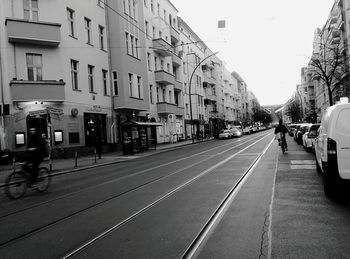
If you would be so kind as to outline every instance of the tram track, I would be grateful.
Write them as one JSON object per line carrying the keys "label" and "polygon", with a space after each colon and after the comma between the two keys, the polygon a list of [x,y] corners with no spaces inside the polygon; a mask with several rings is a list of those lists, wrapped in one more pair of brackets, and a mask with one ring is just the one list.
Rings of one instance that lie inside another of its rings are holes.
{"label": "tram track", "polygon": [[[87,248],[92,245],[96,242],[115,231],[120,227],[127,223],[151,208],[194,182],[198,179],[207,174],[211,172],[215,169],[224,164],[230,160],[256,144],[271,134],[268,134],[263,137],[218,163],[207,169],[203,171],[199,174],[181,185],[175,188],[155,201],[149,204],[126,219],[113,226],[105,231],[86,242],[72,251],[63,256],[64,259],[72,258],[76,255],[83,252]],[[235,190],[243,184],[245,179],[249,176],[249,173],[253,170],[255,166],[258,162],[263,154],[267,149],[272,142],[272,140],[269,145],[259,155],[250,166],[234,187],[229,194],[220,205],[203,229],[206,229],[208,225],[212,225],[213,218],[217,218],[216,216],[219,212],[219,210],[221,214],[223,206],[224,208],[229,203],[225,202],[230,199]],[[190,252],[193,250],[193,246],[198,243],[197,239],[201,238],[203,230],[202,230],[188,250]],[[189,258],[188,256],[183,258]],[[197,249],[194,250],[197,251]]]}
{"label": "tram track", "polygon": [[[104,182],[78,190],[78,191],[71,192],[52,199],[29,206],[0,216],[0,220],[7,217],[44,205],[53,202],[72,196],[76,195],[80,193],[100,187],[104,186],[104,185],[123,180],[145,173],[173,164],[196,157],[201,156],[204,154],[223,147],[223,146],[232,145],[232,143],[226,143],[225,145],[219,146],[214,147],[195,154],[178,159],[149,168],[138,171],[134,173],[131,173],[125,176],[122,176],[110,181]],[[199,164],[208,159],[222,155],[222,154],[238,147],[248,142],[256,139],[262,137],[260,135],[253,138],[249,138],[249,139],[240,143],[239,142],[234,146],[219,152],[213,155],[208,155],[205,159],[201,160],[193,165]],[[166,177],[171,175],[175,173],[171,173],[171,174],[160,177],[153,181],[157,181],[165,177]],[[182,170],[188,169],[188,167],[184,167],[174,172],[176,173]],[[62,176],[62,174],[54,174],[52,177]],[[152,181],[138,187],[141,187],[148,184],[154,182]],[[264,137],[267,134],[263,134]],[[137,187],[132,190],[139,188]],[[122,193],[122,195],[126,193]]]}
{"label": "tram track", "polygon": [[[239,144],[210,156],[212,158],[220,155],[256,139],[258,140],[211,167],[179,186],[175,188],[161,197],[130,216],[102,233],[72,252],[67,254],[64,258],[69,258],[83,250],[88,246],[107,235],[149,209],[187,186],[206,174],[210,173],[214,169],[236,156],[240,154],[247,149],[260,141],[270,135],[270,133],[262,135],[256,137],[240,143]],[[195,163],[189,166],[184,167],[175,171],[170,174],[166,175],[145,183],[127,191],[99,202],[83,209],[52,222],[51,223],[33,230],[29,232],[0,244],[0,248],[7,245],[15,242],[18,240],[26,238],[34,234],[49,228],[63,221],[67,220],[95,207],[117,198],[123,195],[137,190],[150,184],[154,183],[172,175],[177,174],[209,159],[207,156],[206,158]],[[64,197],[68,197],[65,194],[64,196],[42,203],[32,207],[37,207],[44,204],[55,201]],[[156,167],[152,167],[133,174],[136,175],[153,170]],[[217,148],[216,147],[209,150],[204,151],[192,156],[197,156],[202,155]],[[158,168],[180,161],[169,162],[169,163],[156,166]],[[92,186],[88,188],[100,187],[111,182],[106,183],[102,183],[96,186]],[[75,192],[68,195],[73,195],[85,191],[87,189]],[[178,160],[191,159],[191,157],[187,157]],[[14,213],[24,212],[22,210]],[[112,182],[120,180],[121,179],[117,179]]]}

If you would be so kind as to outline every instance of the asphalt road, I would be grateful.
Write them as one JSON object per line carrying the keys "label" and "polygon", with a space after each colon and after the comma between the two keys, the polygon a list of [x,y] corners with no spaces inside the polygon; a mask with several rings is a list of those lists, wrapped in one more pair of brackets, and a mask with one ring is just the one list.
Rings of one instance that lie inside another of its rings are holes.
{"label": "asphalt road", "polygon": [[[11,201],[2,196],[0,200],[0,258],[188,258],[192,257],[205,258],[308,258],[312,257],[325,258],[329,255],[339,258],[346,258],[350,250],[345,244],[350,237],[344,230],[350,228],[350,210],[348,205],[335,203],[324,198],[320,177],[312,167],[302,167],[301,160],[312,160],[312,155],[305,153],[299,146],[291,145],[289,154],[282,156],[276,143],[272,142],[273,137],[271,130],[235,139],[217,140],[191,145],[122,163],[99,167],[56,177],[48,192],[41,194],[30,192],[20,200]],[[317,249],[316,236],[326,248]],[[337,244],[337,240],[341,241],[336,252],[328,250]],[[299,166],[291,166],[296,160]],[[341,226],[337,225],[337,219],[341,220]],[[327,224],[330,218],[332,225]],[[311,235],[314,239],[308,240]]]}

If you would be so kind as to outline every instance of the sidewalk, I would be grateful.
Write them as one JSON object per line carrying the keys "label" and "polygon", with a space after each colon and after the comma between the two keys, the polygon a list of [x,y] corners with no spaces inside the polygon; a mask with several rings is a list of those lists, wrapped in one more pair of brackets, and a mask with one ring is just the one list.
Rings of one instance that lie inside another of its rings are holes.
{"label": "sidewalk", "polygon": [[[142,153],[137,153],[134,155],[127,156],[123,156],[122,151],[111,152],[102,154],[101,160],[96,157],[96,163],[95,160],[95,156],[91,155],[82,157],[78,157],[77,162],[77,166],[75,166],[75,158],[59,159],[52,161],[52,175],[64,174],[77,171],[95,167],[100,166],[128,161],[141,157],[148,156],[162,152],[170,149],[174,149],[183,146],[192,144],[192,140],[188,140],[184,141],[178,142],[171,144],[172,143],[158,144],[155,150],[151,149]],[[13,165],[0,165],[0,187],[2,187],[4,183],[5,179],[14,169]],[[41,165],[49,168],[49,161],[44,161]],[[213,140],[211,139],[205,140],[206,141]]]}

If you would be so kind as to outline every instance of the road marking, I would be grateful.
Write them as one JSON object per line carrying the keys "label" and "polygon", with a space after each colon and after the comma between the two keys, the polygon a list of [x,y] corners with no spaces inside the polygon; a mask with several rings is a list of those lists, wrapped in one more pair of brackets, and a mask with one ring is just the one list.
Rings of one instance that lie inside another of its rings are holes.
{"label": "road marking", "polygon": [[313,165],[291,165],[291,169],[293,170],[300,169],[316,169],[316,165],[315,164]]}
{"label": "road marking", "polygon": [[315,161],[313,160],[291,160],[291,162],[290,160],[291,164],[306,165],[310,165],[315,164]]}
{"label": "road marking", "polygon": [[254,155],[254,156],[259,154],[261,153],[241,153],[240,156],[250,156]]}

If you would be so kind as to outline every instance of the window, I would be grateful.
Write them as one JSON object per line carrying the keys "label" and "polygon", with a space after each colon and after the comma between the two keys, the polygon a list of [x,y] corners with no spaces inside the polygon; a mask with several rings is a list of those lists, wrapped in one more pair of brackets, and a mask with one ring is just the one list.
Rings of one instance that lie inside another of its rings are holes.
{"label": "window", "polygon": [[159,31],[159,38],[162,38],[162,33],[163,32]]}
{"label": "window", "polygon": [[154,103],[153,100],[153,87],[151,84],[149,87],[150,102],[152,105]]}
{"label": "window", "polygon": [[172,93],[169,89],[169,94],[168,92],[169,96],[169,103],[172,103]]}
{"label": "window", "polygon": [[131,98],[133,95],[133,90],[132,92],[133,84],[133,74],[129,73],[128,75],[129,79],[129,92]]}
{"label": "window", "polygon": [[160,102],[159,93],[159,87],[157,87],[156,89],[157,99],[158,104]]}
{"label": "window", "polygon": [[133,15],[131,16],[135,19],[133,20],[136,20],[136,0],[132,0],[132,9]]}
{"label": "window", "polygon": [[138,38],[135,37],[135,48],[136,58],[139,58],[139,44],[138,46],[139,43]]}
{"label": "window", "polygon": [[161,4],[157,3],[157,13],[159,17],[160,15],[160,5]]}
{"label": "window", "polygon": [[72,60],[71,60],[71,73],[72,85],[72,89],[74,90],[78,90],[78,61]]}
{"label": "window", "polygon": [[147,1],[149,0],[144,0],[144,6],[147,7],[148,7]]}
{"label": "window", "polygon": [[189,106],[190,105],[186,104],[186,115],[189,115]]}
{"label": "window", "polygon": [[140,98],[141,100],[142,96],[142,78],[139,76],[137,76],[137,84],[138,90],[137,88],[138,92],[138,98]]}
{"label": "window", "polygon": [[88,80],[89,90],[92,94],[94,91],[94,66],[90,65],[88,65]]}
{"label": "window", "polygon": [[39,12],[38,5],[38,0],[23,0],[24,18],[24,19],[34,21],[38,21],[38,10]]}
{"label": "window", "polygon": [[154,12],[154,0],[151,0],[151,10],[153,14]]}
{"label": "window", "polygon": [[102,70],[102,79],[104,95],[108,95],[107,80],[107,75],[108,71],[106,70]]}
{"label": "window", "polygon": [[149,25],[148,21],[145,21],[145,28],[146,36],[150,35],[149,34]]}
{"label": "window", "polygon": [[154,57],[155,71],[159,70],[158,69],[158,61],[157,57]]}
{"label": "window", "polygon": [[164,21],[167,22],[166,15],[167,15],[166,10],[164,10]]}
{"label": "window", "polygon": [[85,43],[91,44],[91,20],[85,17],[84,19],[86,34],[86,38],[87,42]]}
{"label": "window", "polygon": [[42,55],[40,54],[26,54],[27,69],[28,79],[30,81],[38,81],[42,80]]}
{"label": "window", "polygon": [[104,50],[104,27],[100,25],[99,26],[99,32],[100,46],[101,50]]}
{"label": "window", "polygon": [[162,89],[162,101],[165,102],[166,98],[166,90],[164,89]]}
{"label": "window", "polygon": [[164,70],[164,62],[165,61],[161,60],[161,70],[165,71]]}
{"label": "window", "polygon": [[134,17],[132,15],[132,5],[131,7],[133,0],[128,0],[128,12],[130,17]]}
{"label": "window", "polygon": [[126,41],[126,46],[127,54],[129,54],[130,53],[129,48],[129,33],[127,32],[125,33]]}
{"label": "window", "polygon": [[154,40],[156,37],[155,32],[155,28],[156,27],[152,26],[152,36]]}
{"label": "window", "polygon": [[118,75],[116,71],[113,71],[112,76],[113,74],[113,86],[114,94],[116,97],[119,93],[118,86]]}
{"label": "window", "polygon": [[147,62],[148,68],[151,72],[152,71],[151,68],[151,54],[149,53],[147,53]]}
{"label": "window", "polygon": [[134,56],[135,56],[134,49],[135,49],[134,42],[134,36],[130,35],[131,49],[131,55]]}
{"label": "window", "polygon": [[73,37],[75,37],[75,14],[74,10],[67,8],[67,15],[69,31],[69,35]]}

